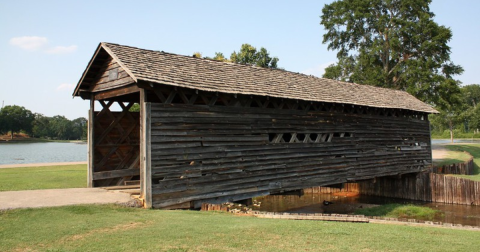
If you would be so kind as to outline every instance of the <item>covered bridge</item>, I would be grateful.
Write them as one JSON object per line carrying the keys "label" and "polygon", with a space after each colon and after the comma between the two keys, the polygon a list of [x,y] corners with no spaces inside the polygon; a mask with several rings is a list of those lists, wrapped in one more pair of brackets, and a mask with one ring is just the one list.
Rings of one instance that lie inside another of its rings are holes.
{"label": "covered bridge", "polygon": [[[419,172],[431,166],[431,146],[428,115],[437,111],[406,92],[331,80],[275,69],[269,69],[192,57],[107,43],[100,43],[82,76],[73,94],[90,100],[88,144],[88,186],[93,187],[108,187],[140,181],[141,196],[145,207],[197,207],[203,202],[237,201],[257,196],[316,186],[328,185],[394,175]],[[133,103],[140,104],[140,112],[131,112]]]}

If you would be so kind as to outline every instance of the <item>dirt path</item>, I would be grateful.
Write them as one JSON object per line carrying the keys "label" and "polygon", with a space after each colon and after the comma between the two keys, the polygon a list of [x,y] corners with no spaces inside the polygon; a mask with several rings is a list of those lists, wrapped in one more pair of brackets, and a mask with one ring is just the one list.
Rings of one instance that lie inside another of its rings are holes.
{"label": "dirt path", "polygon": [[125,203],[131,200],[130,194],[126,193],[105,190],[98,188],[70,188],[68,189],[56,189],[36,190],[12,191],[0,192],[0,210],[22,208],[32,208],[47,207],[62,206],[82,204],[97,204],[120,203]]}
{"label": "dirt path", "polygon": [[446,146],[438,144],[436,145],[432,145],[432,159],[434,160],[438,160],[445,159],[447,156],[449,151],[444,147]]}
{"label": "dirt path", "polygon": [[34,167],[51,166],[70,165],[87,164],[86,160],[82,162],[66,162],[48,163],[39,163],[21,164],[12,164],[0,165],[0,169],[6,168],[10,168],[29,167]]}

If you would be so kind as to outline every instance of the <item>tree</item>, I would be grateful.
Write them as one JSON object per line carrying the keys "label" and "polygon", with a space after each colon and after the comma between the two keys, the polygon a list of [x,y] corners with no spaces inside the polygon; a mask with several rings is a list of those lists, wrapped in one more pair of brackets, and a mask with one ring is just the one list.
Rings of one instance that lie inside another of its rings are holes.
{"label": "tree", "polygon": [[434,22],[434,15],[429,9],[430,0],[340,0],[324,6],[322,10],[321,23],[325,28],[326,32],[323,37],[323,43],[328,43],[328,50],[338,50],[337,57],[339,63],[329,66],[325,71],[324,77],[333,79],[404,90],[423,101],[442,106],[441,109],[456,105],[447,97],[452,93],[459,94],[459,82],[454,80],[452,76],[463,73],[463,68],[450,62],[450,48],[447,44],[452,36],[451,30]]}
{"label": "tree", "polygon": [[261,67],[270,68],[278,68],[277,64],[279,60],[277,57],[271,58],[267,50],[262,47],[259,51],[254,47],[249,44],[245,43],[246,44],[242,44],[240,51],[237,53],[235,50],[230,57],[230,61],[236,63],[254,65]]}
{"label": "tree", "polygon": [[36,112],[35,116],[35,120],[33,122],[33,130],[32,128],[33,137],[42,138],[44,138],[51,137],[52,133],[50,127],[50,117],[47,117],[42,114],[37,114]]}
{"label": "tree", "polygon": [[464,98],[466,103],[470,106],[476,108],[477,106],[480,102],[480,85],[478,84],[473,84],[469,85],[466,85],[461,88],[462,95]]}
{"label": "tree", "polygon": [[63,116],[61,116],[57,115],[57,116],[52,117],[50,121],[50,128],[53,134],[52,137],[56,139],[61,139],[68,140],[72,139],[73,133],[73,125],[71,121]]}
{"label": "tree", "polygon": [[129,108],[129,112],[140,112],[140,107],[139,103],[134,103],[130,109]]}
{"label": "tree", "polygon": [[215,56],[212,59],[214,60],[226,62],[228,62],[230,61],[226,58],[225,57],[223,54],[224,53],[219,52],[215,52]]}
{"label": "tree", "polygon": [[5,133],[9,131],[11,132],[11,139],[13,139],[14,133],[22,130],[28,133],[32,133],[32,123],[34,119],[34,115],[31,111],[26,109],[23,107],[15,105],[11,106],[4,106],[0,111],[0,132]]}
{"label": "tree", "polygon": [[[238,64],[255,65],[260,67],[269,68],[274,68],[274,69],[278,68],[278,63],[279,59],[276,57],[271,58],[269,53],[266,48],[261,47],[259,51],[254,47],[249,44],[243,44],[238,52],[234,51],[230,56],[230,59],[225,58],[224,54],[220,52],[215,52],[215,56],[213,58],[207,57],[203,57],[206,59],[216,60],[218,61],[240,63]],[[197,58],[201,58],[202,54],[198,52],[194,52],[193,57]]]}
{"label": "tree", "polygon": [[470,85],[466,85],[461,88],[462,97],[465,105],[462,113],[465,122],[470,128],[474,130],[474,132],[478,132],[480,128],[480,105],[479,107],[480,99],[480,85],[476,84],[472,84]]}
{"label": "tree", "polygon": [[83,117],[79,117],[79,118],[73,120],[72,123],[72,139],[76,139],[78,140],[82,139],[86,139],[87,135],[87,119]]}

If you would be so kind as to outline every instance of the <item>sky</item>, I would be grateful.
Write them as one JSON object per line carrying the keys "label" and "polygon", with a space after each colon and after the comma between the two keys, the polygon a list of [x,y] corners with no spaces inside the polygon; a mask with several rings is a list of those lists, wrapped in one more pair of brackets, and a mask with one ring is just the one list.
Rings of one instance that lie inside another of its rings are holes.
{"label": "sky", "polygon": [[[0,0],[0,102],[5,105],[18,105],[46,116],[62,115],[70,119],[87,116],[89,102],[78,97],[72,99],[72,93],[95,50],[101,41],[185,55],[201,52],[203,56],[214,56],[214,52],[222,52],[227,57],[244,43],[248,43],[258,48],[265,47],[271,55],[280,58],[278,66],[289,71],[315,75],[321,77],[324,68],[336,61],[336,52],[327,50],[327,44],[322,44],[323,28],[320,24],[320,17],[323,6],[334,1],[288,1],[284,0],[268,1],[208,1],[167,0],[149,1],[144,0],[132,1],[92,1]],[[436,15],[434,19],[438,24],[451,28],[453,37],[449,44],[451,48],[451,60],[465,69],[464,73],[456,78],[464,84],[480,83],[478,72],[480,68],[480,20],[479,15],[480,1],[466,0],[433,0],[430,9]]]}

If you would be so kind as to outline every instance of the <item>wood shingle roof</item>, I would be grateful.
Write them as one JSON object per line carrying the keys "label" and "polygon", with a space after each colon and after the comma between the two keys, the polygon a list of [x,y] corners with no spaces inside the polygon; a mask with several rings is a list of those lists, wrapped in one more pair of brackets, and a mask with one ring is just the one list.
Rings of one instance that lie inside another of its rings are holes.
{"label": "wood shingle roof", "polygon": [[[344,82],[322,78],[281,70],[264,68],[197,58],[158,51],[149,50],[109,43],[101,43],[100,47],[107,51],[130,75],[136,81],[143,81],[207,91],[235,94],[256,95],[319,102],[341,103],[373,107],[403,109],[431,113],[438,113],[436,110],[404,91],[390,89]],[[81,80],[74,94],[77,95],[78,88],[81,84]]]}

